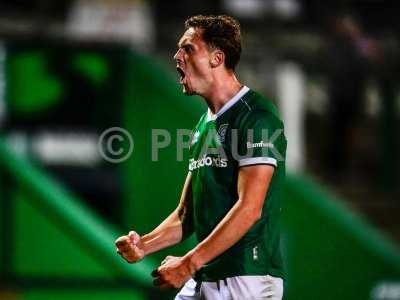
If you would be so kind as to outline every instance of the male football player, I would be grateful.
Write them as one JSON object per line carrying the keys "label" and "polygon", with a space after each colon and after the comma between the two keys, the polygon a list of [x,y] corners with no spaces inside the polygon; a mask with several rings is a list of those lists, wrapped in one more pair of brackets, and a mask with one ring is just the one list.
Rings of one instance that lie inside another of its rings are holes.
{"label": "male football player", "polygon": [[184,94],[199,95],[207,102],[208,110],[200,119],[193,132],[190,149],[189,170],[178,206],[159,226],[149,233],[141,236],[134,231],[116,240],[117,252],[129,263],[136,262],[151,253],[178,243],[195,232],[198,241],[197,246],[181,257],[168,256],[153,273],[155,284],[161,288],[182,288],[175,299],[283,299],[283,270],[280,246],[279,219],[281,212],[281,191],[285,173],[286,139],[283,132],[283,124],[274,105],[258,93],[241,84],[234,73],[241,54],[241,36],[239,23],[230,16],[199,16],[190,17],[185,23],[185,31],[178,44],[178,49],[174,57]]}

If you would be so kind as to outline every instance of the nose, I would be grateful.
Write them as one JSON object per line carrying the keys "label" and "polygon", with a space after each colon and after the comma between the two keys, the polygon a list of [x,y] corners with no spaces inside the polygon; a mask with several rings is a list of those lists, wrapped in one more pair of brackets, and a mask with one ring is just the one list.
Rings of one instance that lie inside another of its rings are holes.
{"label": "nose", "polygon": [[183,49],[178,49],[174,56],[173,57],[174,60],[178,62],[181,61],[181,52],[182,54],[181,50]]}

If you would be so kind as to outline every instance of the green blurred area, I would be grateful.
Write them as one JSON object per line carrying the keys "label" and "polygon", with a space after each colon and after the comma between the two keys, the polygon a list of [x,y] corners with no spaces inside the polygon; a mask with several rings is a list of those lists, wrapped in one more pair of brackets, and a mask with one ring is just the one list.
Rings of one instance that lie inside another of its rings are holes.
{"label": "green blurred area", "polygon": [[21,299],[30,300],[67,300],[71,299],[78,300],[108,300],[112,298],[120,300],[134,300],[145,299],[144,295],[138,292],[133,291],[130,289],[120,289],[113,291],[104,291],[101,289],[86,290],[77,288],[79,289],[69,289],[53,290],[49,289],[37,290],[32,290],[25,292],[21,292]]}
{"label": "green blurred area", "polygon": [[287,282],[287,299],[371,299],[371,293],[376,285],[384,281],[398,281],[400,277],[400,256],[398,250],[379,232],[345,206],[339,200],[334,198],[315,183],[304,178],[289,176],[286,183],[284,199],[285,203],[283,225],[286,246]]}
{"label": "green blurred area", "polygon": [[90,79],[97,85],[101,85],[110,76],[109,72],[109,68],[106,61],[101,55],[94,53],[80,53],[76,55],[76,56],[73,62],[73,67],[81,72]]}
{"label": "green blurred area", "polygon": [[[53,277],[62,276],[67,277],[112,279],[111,271],[96,260],[90,248],[85,246],[59,222],[59,218],[48,214],[36,204],[39,200],[33,198],[38,197],[22,186],[18,187],[11,200],[14,204],[14,213],[12,217],[14,223],[12,227],[14,231],[13,236],[22,238],[15,238],[14,247],[15,251],[13,254],[14,259],[13,263],[14,271],[18,274],[23,274],[30,277],[45,275],[49,277]],[[81,263],[85,266],[83,269]]]}
{"label": "green blurred area", "polygon": [[[187,170],[186,152],[182,161],[177,162],[175,146],[159,150],[159,159],[156,163],[151,158],[152,129],[165,129],[173,133],[179,128],[191,129],[206,108],[199,98],[184,96],[171,76],[145,57],[132,53],[126,53],[123,88],[123,125],[134,137],[135,149],[131,158],[118,166],[123,179],[123,192],[120,215],[122,222],[121,228],[116,228],[87,208],[82,201],[55,181],[44,171],[30,162],[18,157],[1,142],[0,147],[0,205],[2,241],[0,249],[0,263],[2,280],[22,299],[104,299],[112,297],[116,299],[171,299],[171,294],[158,294],[151,286],[150,272],[167,254],[181,255],[196,243],[193,239],[171,249],[164,250],[135,265],[126,264],[116,255],[113,243],[115,238],[133,228],[143,234],[154,228],[176,207]],[[303,177],[289,176],[284,191],[283,246],[288,275],[285,299],[371,299],[371,292],[381,281],[400,280],[400,254],[390,241],[324,190],[317,183]],[[108,76],[99,57],[88,58],[83,55],[76,64],[98,83]],[[176,145],[176,134],[172,134],[170,145]]]}
{"label": "green blurred area", "polygon": [[8,97],[10,100],[8,104],[10,109],[18,113],[39,113],[58,102],[63,92],[63,86],[61,82],[49,74],[46,54],[41,50],[21,52],[11,56],[7,60],[7,78],[10,83],[7,89]]}

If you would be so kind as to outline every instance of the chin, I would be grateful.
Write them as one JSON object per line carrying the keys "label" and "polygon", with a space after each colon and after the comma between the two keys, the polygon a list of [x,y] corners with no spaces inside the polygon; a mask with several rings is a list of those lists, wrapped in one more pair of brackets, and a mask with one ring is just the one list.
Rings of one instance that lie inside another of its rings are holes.
{"label": "chin", "polygon": [[189,90],[183,86],[183,92],[184,94],[189,96],[197,94],[192,90]]}

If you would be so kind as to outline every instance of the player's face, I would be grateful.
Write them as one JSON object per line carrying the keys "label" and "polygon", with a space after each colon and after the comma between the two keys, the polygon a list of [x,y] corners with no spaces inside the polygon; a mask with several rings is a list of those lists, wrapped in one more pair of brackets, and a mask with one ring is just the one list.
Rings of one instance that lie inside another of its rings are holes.
{"label": "player's face", "polygon": [[183,87],[183,92],[188,95],[196,94],[201,95],[207,91],[211,77],[211,71],[210,62],[211,54],[207,45],[201,38],[201,30],[199,29],[189,28],[182,36],[178,44],[178,49],[173,59],[176,61],[176,67],[180,77],[180,83]]}

